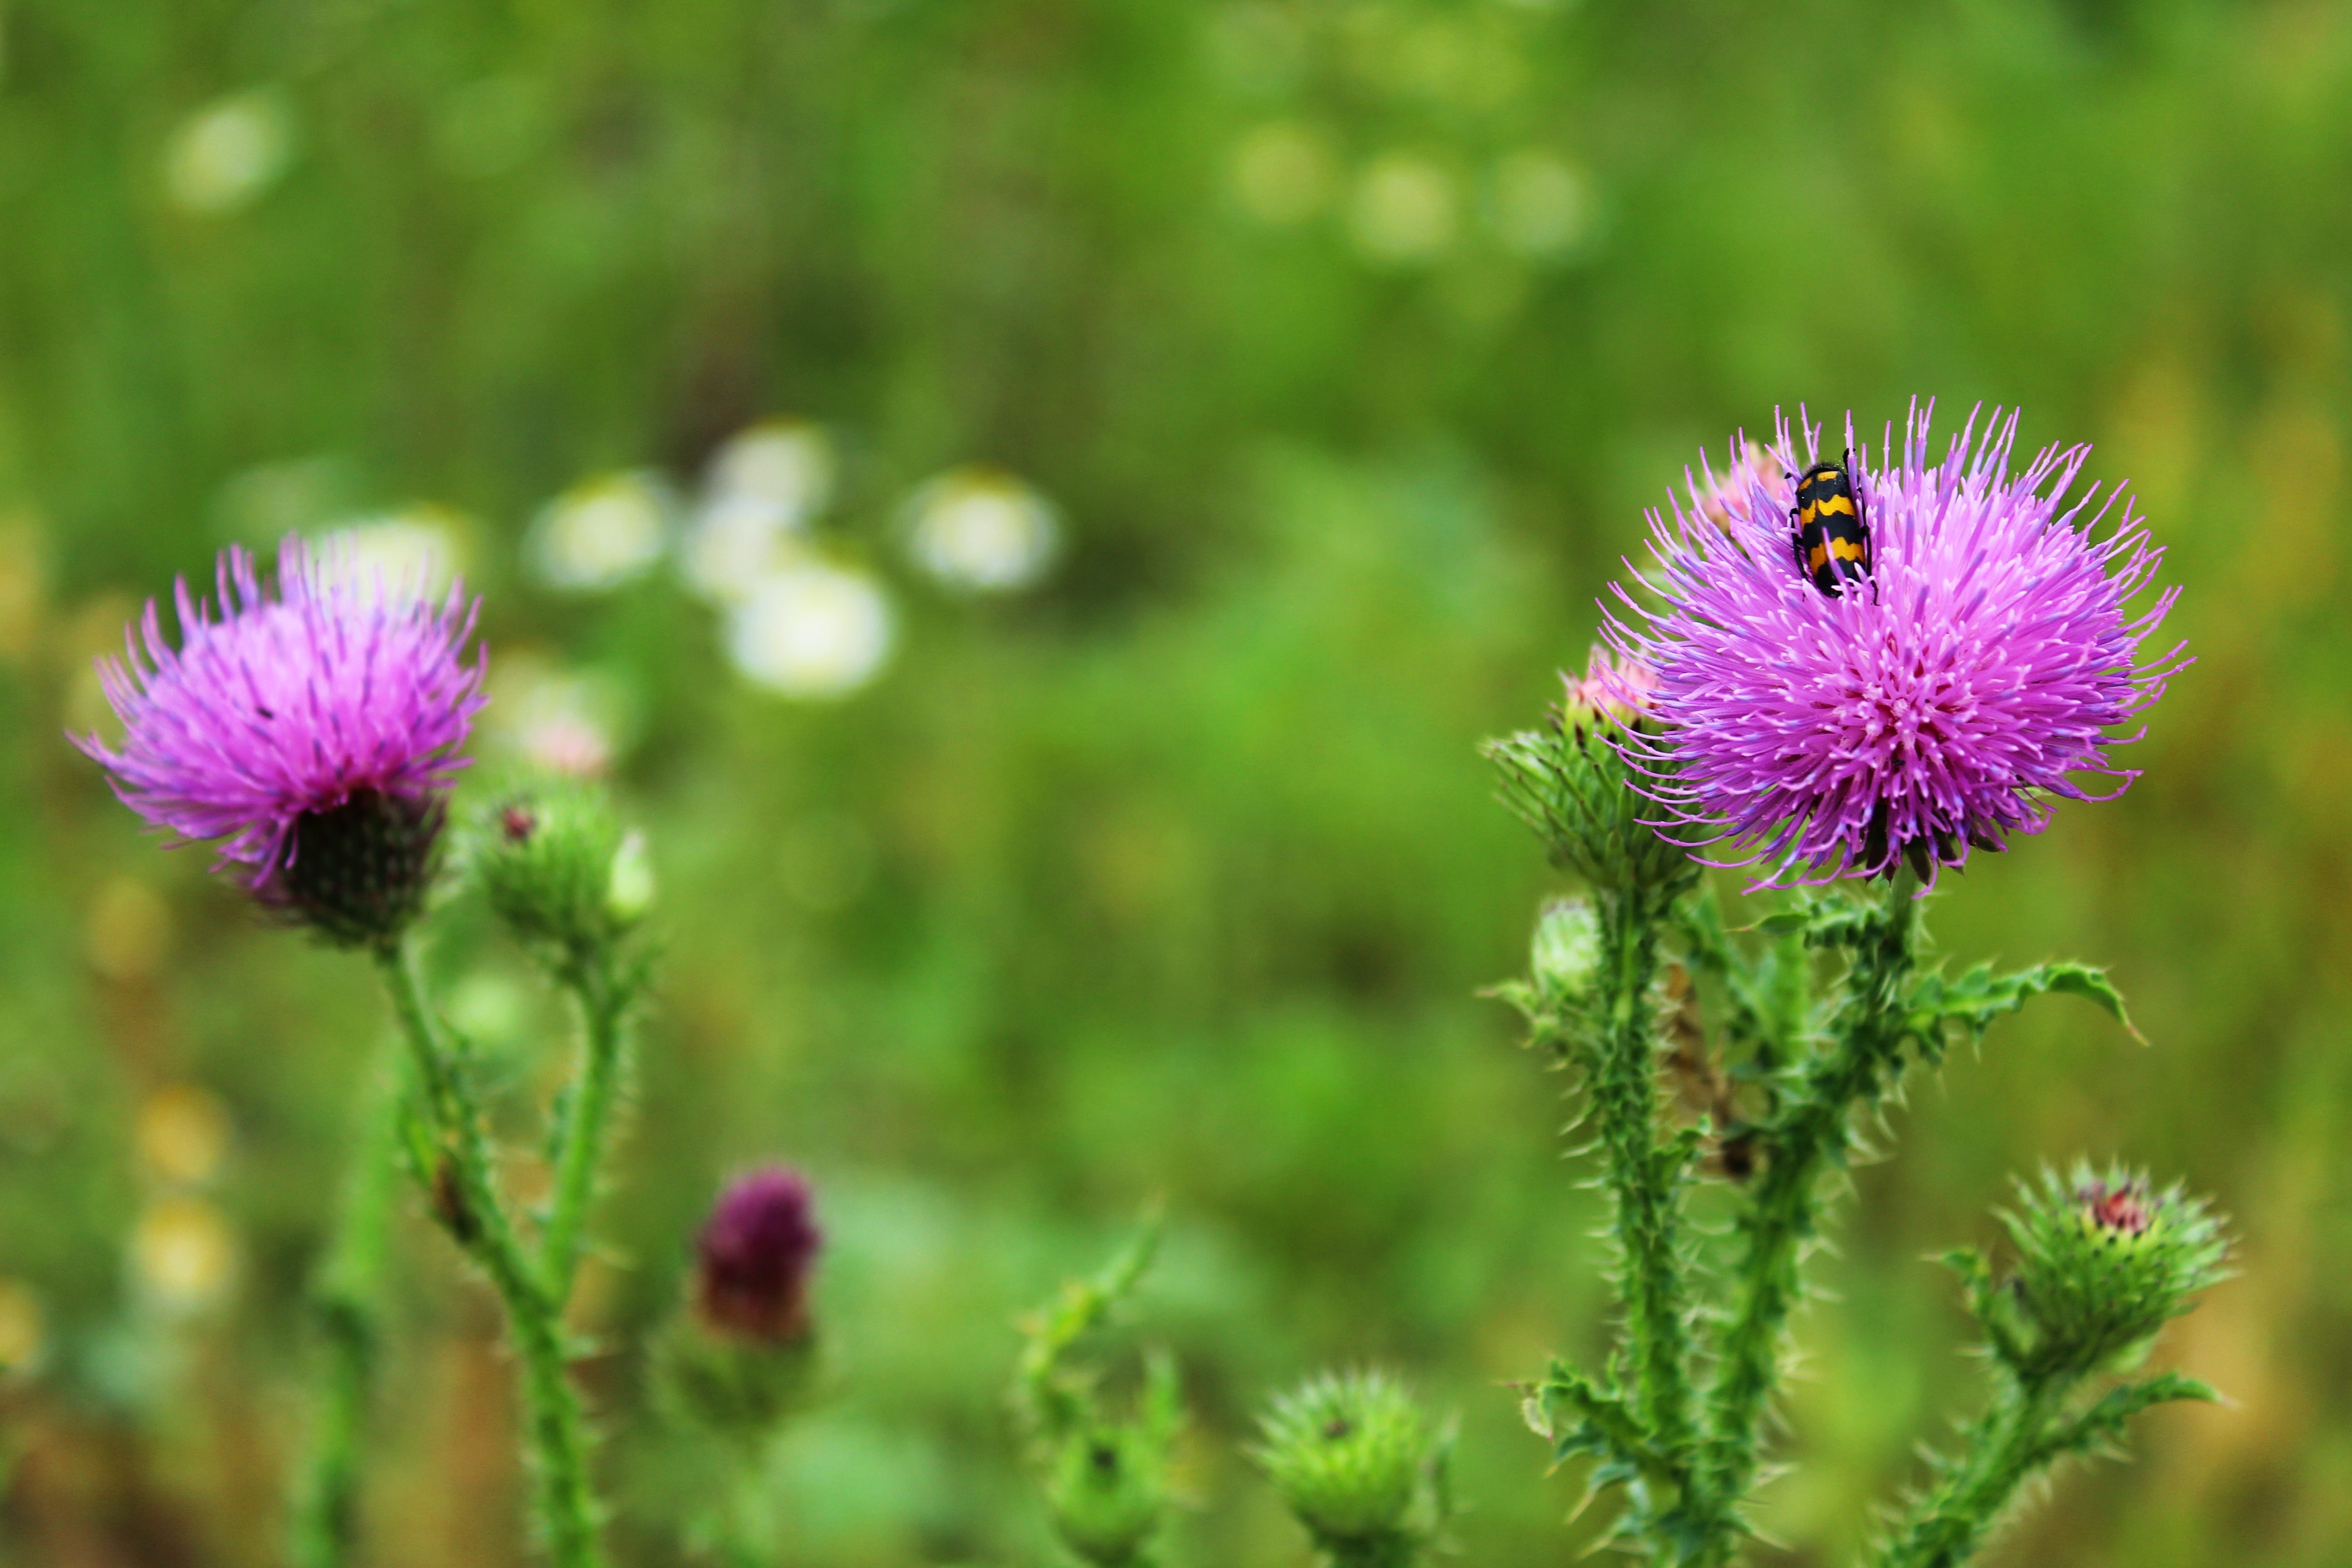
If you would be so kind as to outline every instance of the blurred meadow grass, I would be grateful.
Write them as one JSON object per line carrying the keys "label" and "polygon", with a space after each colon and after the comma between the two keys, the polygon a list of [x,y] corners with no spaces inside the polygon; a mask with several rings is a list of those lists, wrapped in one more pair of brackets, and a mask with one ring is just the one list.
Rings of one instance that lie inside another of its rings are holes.
{"label": "blurred meadow grass", "polygon": [[[1935,921],[1951,955],[2108,963],[2151,1043],[2053,1002],[1916,1087],[1897,1163],[1864,1168],[1790,1415],[1796,1459],[1767,1521],[1794,1563],[1836,1563],[1973,1387],[1953,1281],[1922,1257],[1990,1234],[2009,1173],[2082,1152],[2179,1172],[2241,1217],[2243,1269],[2161,1350],[2234,1399],[2150,1419],[2137,1464],[2076,1472],[1988,1562],[2320,1567],[2352,1555],[2352,637],[2342,610],[2352,214],[2352,12],[2339,5],[1969,0],[1906,8],[1352,0],[678,0],[664,7],[388,0],[0,0],[0,1563],[80,1565],[273,1563],[309,1353],[298,1308],[383,1012],[360,964],[261,927],[194,849],[162,855],[59,734],[100,721],[90,663],[141,601],[232,542],[387,518],[421,528],[481,592],[496,689],[474,790],[522,748],[535,701],[587,735],[654,842],[668,956],[583,1317],[626,1562],[673,1563],[698,1461],[646,1409],[636,1337],[671,1308],[693,1225],[727,1173],[773,1155],[810,1170],[832,1241],[818,1294],[839,1385],[773,1459],[776,1560],[823,1568],[1052,1561],[1003,1412],[1015,1314],[1101,1257],[1148,1196],[1167,1195],[1171,1236],[1136,1331],[1176,1348],[1194,1406],[1181,1561],[1273,1565],[1306,1552],[1237,1449],[1266,1393],[1323,1365],[1383,1362],[1462,1417],[1466,1563],[1559,1563],[1593,1534],[1498,1384],[1600,1342],[1592,1202],[1559,1160],[1563,1105],[1479,986],[1513,973],[1548,880],[1532,840],[1494,803],[1474,742],[1534,718],[1591,636],[1594,598],[1683,465],[1797,404],[1874,431],[1925,394],[1952,426],[1979,401],[2023,405],[2022,444],[2092,440],[2095,476],[2133,481],[2185,594],[2173,623],[2199,654],[2129,755],[2146,778],[1959,879]],[[490,1309],[409,1215],[368,1520],[383,1563],[520,1563],[508,1391]],[[776,417],[823,428],[831,494],[795,515],[799,643],[602,535],[608,589],[559,592],[525,543],[552,500],[602,476],[641,474],[648,551],[680,524],[723,442]],[[439,955],[514,1104],[550,1088],[554,1007],[476,910],[456,906]],[[944,584],[915,498],[973,464],[1040,500],[1034,582]]]}

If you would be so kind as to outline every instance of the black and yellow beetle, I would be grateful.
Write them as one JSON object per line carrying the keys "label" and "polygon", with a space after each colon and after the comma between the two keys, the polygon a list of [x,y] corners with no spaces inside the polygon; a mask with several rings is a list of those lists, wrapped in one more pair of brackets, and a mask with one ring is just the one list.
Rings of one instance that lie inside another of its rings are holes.
{"label": "black and yellow beetle", "polygon": [[1801,474],[1796,488],[1796,505],[1790,509],[1792,553],[1801,572],[1821,593],[1832,598],[1842,596],[1841,582],[1864,580],[1871,574],[1873,563],[1869,526],[1849,472],[1850,452],[1844,461],[1818,461]]}

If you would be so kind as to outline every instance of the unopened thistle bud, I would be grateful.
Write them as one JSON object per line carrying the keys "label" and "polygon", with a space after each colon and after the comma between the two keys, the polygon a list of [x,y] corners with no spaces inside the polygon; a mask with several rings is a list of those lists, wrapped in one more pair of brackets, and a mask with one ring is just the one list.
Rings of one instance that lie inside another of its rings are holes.
{"label": "unopened thistle bud", "polygon": [[822,1241],[807,1183],[791,1169],[772,1165],[741,1177],[722,1194],[698,1237],[690,1310],[666,1333],[658,1355],[663,1384],[672,1401],[692,1418],[713,1428],[751,1436],[766,1431],[803,1401],[814,1372],[816,1338],[806,1296]]}
{"label": "unopened thistle bud", "polygon": [[597,784],[575,779],[553,778],[505,793],[477,827],[470,872],[498,915],[520,938],[576,950],[609,941],[640,920],[651,903],[651,874],[641,836],[625,834],[605,794]]}
{"label": "unopened thistle bud", "polygon": [[1166,1510],[1165,1456],[1155,1436],[1139,1424],[1098,1423],[1067,1436],[1058,1444],[1045,1484],[1046,1500],[1055,1531],[1072,1552],[1088,1563],[1110,1568],[1139,1562]]}
{"label": "unopened thistle bud", "polygon": [[810,1188],[798,1173],[781,1165],[759,1169],[738,1180],[720,1196],[698,1240],[696,1303],[703,1321],[716,1332],[770,1344],[804,1338],[810,1332],[806,1292],[823,1237],[814,1219]]}
{"label": "unopened thistle bud", "polygon": [[1559,1015],[1580,1008],[1591,996],[1602,965],[1601,932],[1597,912],[1588,901],[1571,899],[1552,900],[1539,915],[1531,943],[1530,973],[1538,1004],[1549,1014]]}
{"label": "unopened thistle bud", "polygon": [[2127,1364],[2168,1321],[2189,1310],[2194,1295],[2221,1278],[2229,1244],[2221,1222],[2204,1200],[2186,1196],[2178,1185],[2156,1194],[2143,1173],[2078,1164],[2069,1175],[2046,1171],[2038,1184],[2021,1184],[2021,1207],[2002,1216],[2020,1255],[2012,1283],[2019,1323],[2016,1343],[2022,1372],[2069,1373]]}
{"label": "unopened thistle bud", "polygon": [[1435,1536],[1447,1509],[1444,1468],[1447,1444],[1432,1427],[1401,1384],[1384,1372],[1362,1371],[1317,1378],[1277,1402],[1262,1421],[1264,1438],[1256,1457],[1286,1505],[1336,1564],[1386,1568],[1410,1563],[1421,1543]]}
{"label": "unopened thistle bud", "polygon": [[1646,792],[1647,778],[1626,762],[1621,742],[1646,724],[1642,706],[1649,676],[1639,666],[1615,666],[1605,650],[1596,648],[1583,679],[1564,677],[1566,695],[1544,728],[1486,742],[1482,750],[1501,770],[1504,801],[1542,837],[1554,865],[1574,871],[1596,889],[1618,894],[1652,889],[1668,898],[1686,889],[1702,869],[1684,847],[1662,837],[1643,819],[1659,815]]}

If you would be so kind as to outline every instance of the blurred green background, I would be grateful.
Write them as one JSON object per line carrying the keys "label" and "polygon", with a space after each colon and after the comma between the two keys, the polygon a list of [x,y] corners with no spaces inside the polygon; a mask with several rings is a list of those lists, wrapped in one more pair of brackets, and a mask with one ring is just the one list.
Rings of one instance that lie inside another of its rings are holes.
{"label": "blurred green background", "polygon": [[[812,1173],[832,1239],[819,1299],[841,1383],[773,1459],[776,1560],[806,1566],[1054,1562],[1003,1415],[1015,1318],[1166,1194],[1172,1230],[1139,1325],[1178,1350],[1195,1411],[1181,1563],[1272,1566],[1307,1554],[1237,1449],[1267,1392],[1328,1363],[1389,1363],[1462,1420],[1465,1563],[1567,1563],[1593,1534],[1498,1384],[1602,1343],[1591,1196],[1560,1157],[1559,1090],[1477,987],[1515,972],[1548,878],[1531,838],[1494,803],[1475,742],[1534,719],[1591,637],[1595,596],[1684,463],[1800,402],[1879,427],[1917,395],[2023,405],[2022,444],[2094,441],[2095,477],[2134,480],[2185,594],[2172,624],[2199,654],[2129,755],[2144,780],[1958,880],[1934,917],[1952,954],[2111,963],[2151,1044],[2057,1000],[1912,1089],[1899,1161],[1862,1170],[1789,1412],[1797,1472],[1770,1493],[1771,1562],[1835,1563],[1976,1389],[1951,1280],[1923,1256],[1990,1233],[2009,1173],[2085,1151],[2180,1173],[2241,1216],[2243,1270],[2160,1350],[2235,1401],[2150,1417],[2137,1464],[2078,1471],[1988,1562],[2254,1567],[2352,1561],[2352,710],[2342,590],[2352,208],[2352,9],[2335,4],[1538,5],[1490,0],[0,0],[0,1357],[6,1563],[271,1563],[310,1352],[298,1308],[383,1010],[363,963],[263,928],[194,849],[162,854],[59,732],[100,721],[90,664],[139,602],[231,542],[365,521],[381,550],[433,541],[481,592],[496,689],[478,752],[600,755],[656,847],[669,956],[583,1317],[625,1561],[674,1563],[691,1469],[646,1410],[635,1336],[671,1310],[690,1232],[724,1175],[773,1155]],[[488,1300],[411,1214],[369,1525],[383,1564],[521,1563],[508,1375]],[[554,1082],[553,1003],[462,906],[441,949],[451,996],[522,1108]],[[734,574],[688,584],[656,548],[743,484],[799,528],[788,586],[730,608]]]}

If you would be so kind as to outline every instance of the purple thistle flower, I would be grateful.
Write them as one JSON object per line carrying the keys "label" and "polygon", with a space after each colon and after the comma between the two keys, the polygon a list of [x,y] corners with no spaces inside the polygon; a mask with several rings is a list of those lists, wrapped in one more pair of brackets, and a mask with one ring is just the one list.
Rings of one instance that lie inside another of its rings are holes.
{"label": "purple thistle flower", "polygon": [[263,586],[252,554],[234,546],[218,560],[215,605],[197,602],[184,578],[174,588],[180,647],[165,642],[154,600],[126,636],[126,658],[99,663],[105,695],[127,730],[119,750],[89,734],[73,742],[109,771],[117,795],[143,818],[188,840],[221,840],[219,862],[250,865],[255,893],[343,941],[384,940],[416,910],[442,815],[441,794],[463,762],[457,754],[482,702],[483,661],[461,659],[478,609],[456,584],[439,607],[362,574],[339,555],[315,556],[297,536],[281,542],[274,595]]}
{"label": "purple thistle flower", "polygon": [[[2128,500],[2105,538],[2093,537],[2120,492],[2065,501],[2090,448],[2044,448],[2014,478],[2008,469],[2018,420],[1995,414],[1979,437],[1975,416],[1937,463],[1928,460],[1928,406],[1913,405],[1897,462],[1846,441],[1873,546],[1870,577],[1833,598],[1815,589],[1790,557],[1792,481],[1821,452],[1821,426],[1779,420],[1769,448],[1737,438],[1728,472],[1671,500],[1672,521],[1651,512],[1654,572],[1634,574],[1654,608],[1616,585],[1602,635],[1622,654],[1655,672],[1644,709],[1659,733],[1630,732],[1619,742],[1664,814],[1659,828],[1697,830],[1691,847],[1727,843],[1728,866],[1765,865],[1758,886],[1891,872],[1900,857],[1925,878],[2049,824],[2048,797],[2113,798],[2137,774],[2112,765],[2105,748],[2139,737],[2110,733],[2156,700],[2187,659],[2179,644],[2152,662],[2137,660],[2179,592],[2168,587],[2137,617],[2126,605],[2149,584],[2162,559]],[[2108,795],[2087,794],[2075,774],[2116,780]]]}
{"label": "purple thistle flower", "polygon": [[802,1175],[779,1164],[758,1169],[738,1179],[719,1196],[699,1237],[696,1298],[703,1321],[715,1331],[756,1342],[781,1342],[801,1339],[808,1331],[807,1282],[824,1237],[814,1217],[811,1190]]}

